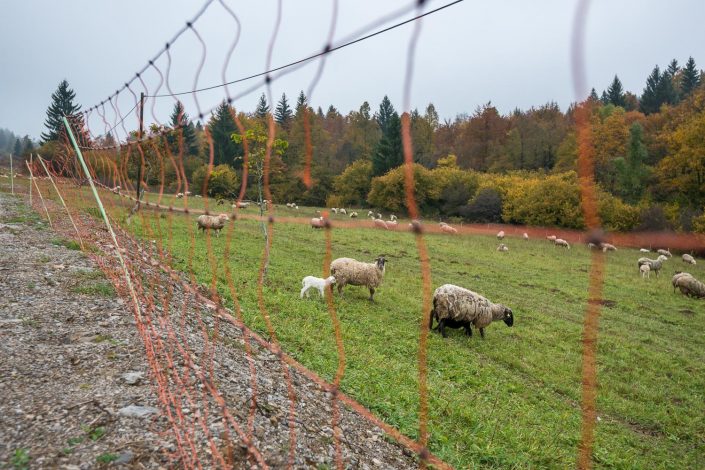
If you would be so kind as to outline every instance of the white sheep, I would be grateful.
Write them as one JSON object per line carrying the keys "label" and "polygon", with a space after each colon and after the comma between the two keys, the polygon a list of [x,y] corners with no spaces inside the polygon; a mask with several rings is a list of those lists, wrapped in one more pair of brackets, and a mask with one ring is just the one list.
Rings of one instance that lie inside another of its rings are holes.
{"label": "white sheep", "polygon": [[639,251],[642,253],[649,253],[650,251],[649,249],[641,248]]}
{"label": "white sheep", "polygon": [[650,271],[654,271],[658,277],[658,275],[664,261],[668,259],[665,255],[659,255],[659,257],[655,260],[643,257],[638,259],[638,266],[640,270],[642,265],[649,265]]}
{"label": "white sheep", "polygon": [[357,218],[358,216],[358,212],[354,211],[352,211],[349,215],[350,218]]}
{"label": "white sheep", "polygon": [[472,336],[471,324],[479,329],[483,339],[484,337],[484,328],[494,321],[503,320],[507,326],[513,326],[513,313],[511,309],[501,304],[491,302],[486,298],[470,290],[451,284],[445,284],[436,289],[433,296],[433,308],[430,314],[429,329],[433,328],[434,319],[439,323],[437,328],[443,337],[446,337],[445,327],[457,328],[464,327],[467,336]]}
{"label": "white sheep", "polygon": [[597,248],[597,245],[593,244],[595,243],[589,242],[587,245],[588,249],[593,250],[591,249]]}
{"label": "white sheep", "polygon": [[696,265],[696,261],[693,256],[692,256],[688,254],[683,254],[682,257],[683,262],[687,264]]}
{"label": "white sheep", "polygon": [[548,241],[555,242],[555,241],[557,237],[554,235],[549,235],[551,236],[547,236],[546,238]]}
{"label": "white sheep", "polygon": [[295,204],[294,207],[295,210],[299,210],[299,206]]}
{"label": "white sheep", "polygon": [[529,239],[528,233],[524,232],[523,235],[523,239],[526,241],[530,240]]}
{"label": "white sheep", "polygon": [[388,228],[394,230],[397,228],[398,224],[399,223],[395,220],[393,221],[386,221],[386,224]]}
{"label": "white sheep", "polygon": [[701,298],[705,298],[705,284],[695,278],[695,277],[688,273],[678,273],[672,278],[672,282],[674,289],[678,287],[681,293],[689,297]]}
{"label": "white sheep", "polygon": [[669,258],[673,256],[672,255],[668,249],[660,249],[656,251],[660,255],[661,255],[665,256]]}
{"label": "white sheep", "polygon": [[193,194],[189,191],[185,191],[184,194],[184,196],[190,196]]}
{"label": "white sheep", "polygon": [[386,222],[380,218],[376,219],[373,219],[375,227],[382,228],[386,230],[390,229],[389,228]]}
{"label": "white sheep", "polygon": [[612,251],[617,251],[617,249],[614,245],[607,243],[604,242],[600,244],[601,249],[602,247],[603,252]]}
{"label": "white sheep", "polygon": [[497,247],[497,251],[502,252],[508,252],[509,250],[508,246],[506,244],[502,243]]}
{"label": "white sheep", "polygon": [[640,270],[642,278],[646,278],[650,277],[650,273],[651,269],[649,264],[644,264],[640,266]]}
{"label": "white sheep", "polygon": [[397,221],[397,216],[393,214],[392,214],[389,216],[391,221]]}
{"label": "white sheep", "polygon": [[369,210],[367,215],[368,217],[375,218],[374,215],[373,211]]}
{"label": "white sheep", "polygon": [[496,236],[498,240],[503,240],[505,237],[505,232],[502,230],[500,230],[497,234]]}
{"label": "white sheep", "polygon": [[558,238],[554,241],[554,246],[559,246],[564,247],[568,249],[570,249],[570,245],[569,244],[566,240]]}
{"label": "white sheep", "polygon": [[309,295],[308,289],[315,288],[319,291],[321,297],[325,296],[324,295],[324,289],[329,286],[336,282],[335,276],[330,276],[324,279],[312,276],[305,276],[302,281],[302,288],[300,294],[300,298],[303,298],[305,292],[307,299]]}
{"label": "white sheep", "polygon": [[323,217],[319,217],[321,218],[312,218],[310,222],[312,228],[317,229],[323,228],[325,226],[325,222]]}
{"label": "white sheep", "polygon": [[376,258],[374,263],[369,263],[361,262],[351,258],[340,258],[336,259],[331,263],[330,270],[335,279],[337,285],[338,293],[342,295],[343,288],[348,284],[356,286],[365,286],[369,289],[370,295],[369,300],[374,301],[373,297],[375,290],[381,284],[384,277],[386,258],[381,255]]}
{"label": "white sheep", "polygon": [[184,193],[180,192],[176,194],[176,198],[179,199],[184,197]]}
{"label": "white sheep", "polygon": [[452,234],[456,234],[458,233],[457,229],[445,223],[441,223],[440,226],[441,230],[446,233]]}
{"label": "white sheep", "polygon": [[346,209],[342,208],[338,210],[340,211],[339,212],[344,215],[347,215],[347,213]]}
{"label": "white sheep", "polygon": [[336,214],[338,213],[338,208],[333,207],[331,210]]}
{"label": "white sheep", "polygon": [[220,230],[222,230],[225,224],[229,220],[229,216],[226,214],[219,214],[218,216],[208,215],[200,215],[197,219],[197,229],[203,231],[204,234],[206,230],[215,230],[217,236],[219,237]]}
{"label": "white sheep", "polygon": [[381,213],[377,213],[376,216],[377,219],[383,219],[382,215]]}

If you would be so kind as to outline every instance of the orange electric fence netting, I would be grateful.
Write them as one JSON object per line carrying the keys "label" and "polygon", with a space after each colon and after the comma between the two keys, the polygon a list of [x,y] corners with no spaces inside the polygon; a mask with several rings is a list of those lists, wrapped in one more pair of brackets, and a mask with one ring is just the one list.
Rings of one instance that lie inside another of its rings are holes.
{"label": "orange electric fence netting", "polygon": [[[346,467],[341,426],[343,404],[365,418],[418,457],[419,466],[450,467],[429,451],[427,357],[432,284],[429,255],[424,233],[440,233],[443,229],[414,222],[406,230],[414,233],[421,277],[421,309],[418,313],[418,439],[410,439],[340,390],[346,367],[345,345],[332,291],[327,290],[326,303],[333,330],[338,362],[332,381],[327,381],[298,362],[283,349],[266,303],[266,282],[271,252],[278,224],[311,224],[308,218],[277,216],[275,204],[262,202],[259,215],[241,210],[248,185],[248,171],[260,171],[263,200],[272,201],[270,186],[271,165],[276,147],[276,127],[271,113],[265,120],[265,142],[256,142],[232,107],[228,107],[243,142],[242,182],[225,227],[225,242],[222,254],[214,249],[210,230],[204,239],[211,280],[200,285],[195,272],[197,227],[187,223],[189,244],[185,275],[174,269],[172,246],[174,218],[186,214],[210,214],[217,210],[208,196],[209,179],[214,169],[214,143],[208,126],[204,130],[209,165],[201,188],[190,188],[184,160],[184,130],[181,125],[165,126],[154,115],[154,103],[163,97],[180,103],[178,95],[191,95],[201,120],[214,111],[201,109],[197,93],[222,86],[228,105],[264,87],[272,104],[271,83],[312,60],[320,60],[306,96],[310,99],[325,68],[327,54],[412,21],[414,29],[408,44],[406,78],[403,87],[404,105],[401,126],[405,171],[405,204],[411,219],[421,218],[414,193],[413,151],[409,110],[415,51],[423,17],[459,2],[454,2],[423,13],[424,2],[416,2],[371,23],[348,38],[333,43],[337,17],[336,1],[323,51],[281,67],[272,67],[271,60],[281,20],[280,0],[263,73],[228,81],[225,73],[240,36],[240,19],[224,1],[210,1],[138,73],[107,99],[80,114],[68,117],[78,148],[71,145],[69,134],[63,136],[64,148],[48,163],[35,156],[30,169],[38,196],[32,204],[52,217],[54,228],[98,250],[88,252],[108,274],[122,296],[131,296],[136,323],[150,366],[154,391],[161,403],[167,434],[174,440],[172,462],[190,468],[235,466],[243,454],[248,463],[264,468],[269,466],[265,439],[255,434],[261,387],[262,350],[278,363],[281,393],[287,402],[284,419],[287,441],[286,460],[278,464],[296,467],[302,428],[296,376],[303,376],[317,384],[329,401],[335,466]],[[582,429],[577,461],[579,468],[591,468],[595,420],[597,335],[605,271],[605,256],[599,249],[592,254],[588,298],[583,327]],[[267,329],[267,340],[245,325],[230,259],[235,251],[233,229],[237,219],[261,221],[263,244],[257,279],[257,307]],[[221,86],[198,88],[198,80],[208,49],[196,26],[204,12],[218,5],[230,17],[237,32],[224,61]],[[602,242],[594,186],[587,102],[576,109],[581,197],[588,233],[555,231],[569,241]],[[174,43],[188,33],[202,45],[202,55],[194,75],[193,90],[174,93],[169,84]],[[228,365],[248,375],[249,387],[236,394],[219,384],[214,370],[226,363],[224,343],[236,337],[245,355]],[[696,235],[652,234],[619,234],[610,237],[616,244],[637,245],[644,241],[681,249],[703,246]],[[574,23],[573,52],[576,97],[584,96],[582,38],[588,3],[582,0],[578,7]],[[85,212],[96,208],[82,189],[89,179],[94,181],[110,214],[128,213],[124,219],[109,217],[115,239]],[[324,211],[325,246],[322,273],[329,276],[334,232],[337,227],[376,229],[373,221],[330,220]],[[301,179],[308,189],[313,186],[311,131],[307,105],[304,109],[305,157]],[[129,132],[127,121],[142,122],[151,102],[153,128]],[[494,234],[496,229],[483,225],[460,226],[458,235]],[[227,85],[257,79],[256,85],[232,95]],[[36,180],[51,177],[51,198],[41,191]],[[118,99],[129,94],[133,105],[128,112],[121,112]],[[414,18],[380,30],[376,29],[411,12]],[[218,291],[219,271],[227,282],[227,300]],[[90,175],[83,173],[76,150],[81,149]],[[147,73],[157,74],[157,84],[150,88],[144,79]],[[544,229],[520,228],[532,236],[542,237]],[[153,181],[151,197],[146,197],[146,172]],[[142,231],[138,238],[129,228],[136,218]],[[96,116],[102,124],[102,137],[93,133]],[[198,195],[203,209],[188,205]],[[259,169],[250,162],[253,158],[262,158]],[[181,206],[174,206],[174,193],[178,194]],[[124,268],[117,268],[117,258],[124,259]],[[253,149],[264,144],[263,156]]]}

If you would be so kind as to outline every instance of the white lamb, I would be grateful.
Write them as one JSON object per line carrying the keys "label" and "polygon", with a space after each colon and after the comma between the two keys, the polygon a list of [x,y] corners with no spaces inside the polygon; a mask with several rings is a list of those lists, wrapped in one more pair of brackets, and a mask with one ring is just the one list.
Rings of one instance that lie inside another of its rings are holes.
{"label": "white lamb", "polygon": [[312,276],[305,276],[302,281],[302,288],[300,294],[300,298],[303,298],[305,292],[307,299],[309,295],[308,289],[314,288],[318,289],[321,297],[325,296],[324,295],[324,289],[329,286],[336,282],[334,275],[324,279]]}
{"label": "white lamb", "polygon": [[502,230],[500,230],[497,234],[496,236],[498,240],[503,240],[505,237],[505,232]]}
{"label": "white lamb", "polygon": [[529,239],[528,233],[524,232],[523,235],[523,239],[526,241],[530,240]]}
{"label": "white lamb", "polygon": [[649,278],[651,269],[649,264],[642,264],[639,269],[640,269],[641,274],[642,278]]}

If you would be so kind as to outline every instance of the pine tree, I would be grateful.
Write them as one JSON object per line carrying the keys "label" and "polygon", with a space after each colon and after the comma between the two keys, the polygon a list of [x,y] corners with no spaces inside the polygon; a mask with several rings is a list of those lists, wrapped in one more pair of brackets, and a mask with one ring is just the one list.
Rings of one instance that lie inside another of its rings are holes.
{"label": "pine tree", "polygon": [[296,116],[299,116],[308,103],[307,102],[306,96],[304,94],[303,90],[301,90],[298,96],[296,104],[295,109]]}
{"label": "pine tree", "polygon": [[22,150],[21,139],[17,138],[15,141],[13,153],[14,156],[21,156],[22,154]]}
{"label": "pine tree", "polygon": [[22,141],[23,146],[22,155],[27,155],[34,150],[34,145],[32,141],[28,135],[25,135],[22,140]]}
{"label": "pine tree", "polygon": [[386,132],[384,132],[372,156],[373,176],[380,176],[386,173],[391,169],[403,164],[403,150],[401,136],[401,121],[397,112],[393,111],[391,115],[385,119]]}
{"label": "pine tree", "polygon": [[[375,114],[375,118],[383,134],[387,134],[389,123],[391,118],[396,112],[387,95],[385,95],[380,105],[378,113]],[[398,119],[398,113],[397,116]]]}
{"label": "pine tree", "polygon": [[237,127],[234,121],[231,113],[234,112],[226,100],[224,100],[216,109],[212,117],[208,123],[208,128],[213,141],[214,153],[214,165],[225,164],[231,165],[235,168],[242,168],[242,160],[237,157],[242,156],[242,146],[232,140],[232,135],[238,132]]}
{"label": "pine tree", "polygon": [[255,111],[255,117],[260,119],[264,119],[268,116],[270,109],[269,105],[267,103],[266,97],[264,93],[262,93]]}
{"label": "pine tree", "polygon": [[281,98],[276,107],[274,117],[275,121],[280,124],[283,128],[288,129],[289,125],[290,125],[293,114],[292,110],[288,103],[285,92],[283,93]]}
{"label": "pine tree", "polygon": [[670,62],[666,72],[672,76],[675,76],[680,69],[677,59],[672,59],[672,61]]}
{"label": "pine tree", "polygon": [[620,189],[619,193],[627,202],[634,203],[638,202],[645,188],[645,182],[648,177],[648,170],[645,164],[648,157],[647,149],[643,141],[643,128],[638,122],[634,122],[630,128],[630,136],[626,159],[621,157],[614,160]]}
{"label": "pine tree", "polygon": [[678,92],[676,87],[674,84],[674,77],[667,69],[663,74],[657,88],[657,95],[661,104],[676,104],[678,101]]}
{"label": "pine tree", "polygon": [[625,107],[625,96],[622,84],[617,75],[616,74],[612,83],[607,90],[607,95],[609,102],[616,106]]}
{"label": "pine tree", "polygon": [[599,102],[601,100],[600,99],[597,94],[595,88],[593,87],[588,98],[588,101],[595,103]]}
{"label": "pine tree", "polygon": [[603,90],[602,94],[600,98],[601,103],[606,105],[610,103],[609,98],[606,91]]}
{"label": "pine tree", "polygon": [[185,155],[194,155],[198,154],[198,142],[196,138],[194,125],[185,111],[182,102],[176,101],[173,111],[170,117],[171,128],[176,130],[168,134],[168,140],[172,151],[175,155],[179,153],[179,135],[181,135],[183,140],[183,151]]}
{"label": "pine tree", "polygon": [[[62,119],[64,115],[73,115],[82,109],[80,105],[74,104],[75,92],[69,88],[68,81],[64,80],[59,84],[57,89],[52,95],[52,102],[47,111],[47,117],[45,124],[47,132],[41,134],[41,138],[46,142],[54,140],[58,140],[63,131],[64,125]],[[76,122],[73,123],[82,130],[83,124],[82,116],[76,116],[81,118]]]}
{"label": "pine tree", "polygon": [[700,85],[700,76],[693,58],[690,56],[684,68],[682,69],[682,73],[680,85],[680,92],[683,97],[688,95],[696,88]]}
{"label": "pine tree", "polygon": [[658,96],[659,90],[659,85],[662,80],[662,77],[658,65],[656,65],[649,76],[647,78],[646,86],[640,99],[640,108],[643,113],[646,114],[654,113],[659,111],[661,103]]}

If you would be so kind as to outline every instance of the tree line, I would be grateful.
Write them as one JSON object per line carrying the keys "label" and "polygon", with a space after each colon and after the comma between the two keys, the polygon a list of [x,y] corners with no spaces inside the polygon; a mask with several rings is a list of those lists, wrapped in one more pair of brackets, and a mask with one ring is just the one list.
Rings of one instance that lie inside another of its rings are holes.
{"label": "tree line", "polygon": [[[157,145],[147,146],[147,160],[156,162],[146,176],[147,184],[158,184],[161,177],[156,161],[169,153],[183,157],[184,175],[191,184],[202,181],[212,148],[214,166],[241,176],[244,151],[235,117],[245,129],[266,129],[269,115],[276,121],[276,137],[287,144],[272,156],[270,187],[275,200],[311,205],[359,205],[404,211],[399,167],[403,161],[400,115],[386,95],[375,109],[366,101],[356,110],[343,114],[334,106],[312,108],[302,90],[292,105],[286,93],[270,105],[263,93],[254,112],[237,111],[224,100],[205,123],[193,122],[177,102],[166,127],[151,126],[149,133],[156,134],[175,128]],[[514,200],[517,186],[543,200],[552,188],[577,188],[576,170],[578,151],[575,124],[576,104],[564,111],[554,102],[502,115],[490,101],[470,113],[441,121],[433,103],[409,114],[419,196],[422,208],[428,216],[457,217],[472,221],[497,221],[580,227],[582,223],[579,208],[572,216],[560,215],[547,203],[527,209]],[[705,144],[700,136],[705,135],[705,90],[703,76],[691,56],[682,68],[675,59],[662,71],[657,65],[647,77],[641,95],[625,91],[617,75],[600,95],[594,88],[587,100],[595,166],[595,174],[605,212],[612,211],[612,229],[697,229],[705,202]],[[303,179],[307,149],[307,133],[311,144],[313,185],[309,190]],[[179,179],[174,170],[166,170],[163,183],[174,188]],[[217,197],[232,197],[237,188],[211,193]],[[97,145],[107,145],[115,140],[109,134],[97,140]],[[424,200],[421,182],[427,178],[430,186]],[[49,129],[53,107],[49,107],[47,125]],[[531,214],[544,213],[544,217],[532,218]]]}

